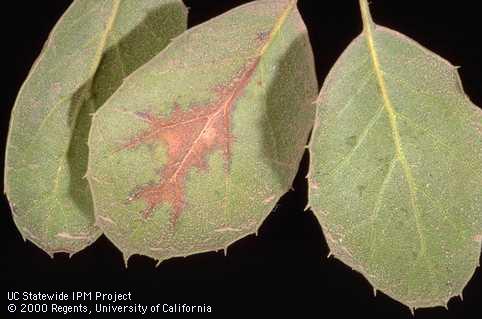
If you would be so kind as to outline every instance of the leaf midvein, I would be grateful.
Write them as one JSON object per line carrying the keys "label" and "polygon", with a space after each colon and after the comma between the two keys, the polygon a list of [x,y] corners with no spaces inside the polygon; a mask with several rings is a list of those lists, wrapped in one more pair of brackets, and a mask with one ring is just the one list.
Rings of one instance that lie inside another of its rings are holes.
{"label": "leaf midvein", "polygon": [[420,243],[419,257],[425,255],[426,249],[425,236],[424,238],[419,209],[417,205],[417,187],[408,161],[402,147],[401,139],[395,110],[391,102],[385,82],[383,72],[378,57],[372,32],[374,25],[370,15],[368,5],[366,2],[362,2],[361,9],[365,35],[366,35],[368,50],[372,60],[372,64],[376,75],[379,87],[384,103],[384,107],[388,115],[391,128],[393,141],[396,147],[396,152],[402,167],[409,189],[411,206],[414,214],[416,227]]}

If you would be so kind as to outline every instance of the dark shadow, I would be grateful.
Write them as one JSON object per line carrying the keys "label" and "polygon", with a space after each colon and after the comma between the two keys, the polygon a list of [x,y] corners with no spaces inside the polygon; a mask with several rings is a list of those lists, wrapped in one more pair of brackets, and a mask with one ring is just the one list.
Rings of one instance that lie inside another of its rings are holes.
{"label": "dark shadow", "polygon": [[265,159],[269,162],[279,179],[280,185],[291,186],[297,171],[314,122],[315,108],[314,101],[318,94],[318,88],[311,47],[306,33],[298,36],[290,45],[276,65],[274,80],[270,83],[266,93],[267,113],[260,125],[263,131],[263,149],[265,153]]}
{"label": "dark shadow", "polygon": [[69,191],[74,202],[80,210],[93,219],[93,204],[89,186],[85,177],[88,160],[88,136],[91,124],[91,116],[116,90],[122,83],[123,79],[152,58],[165,48],[172,38],[183,32],[186,27],[186,23],[179,11],[179,4],[172,2],[159,7],[147,13],[145,19],[129,33],[120,39],[115,45],[108,48],[104,53],[95,75],[84,84],[74,93],[70,107],[70,121],[73,128],[72,135],[67,155],[67,162],[71,177]]}

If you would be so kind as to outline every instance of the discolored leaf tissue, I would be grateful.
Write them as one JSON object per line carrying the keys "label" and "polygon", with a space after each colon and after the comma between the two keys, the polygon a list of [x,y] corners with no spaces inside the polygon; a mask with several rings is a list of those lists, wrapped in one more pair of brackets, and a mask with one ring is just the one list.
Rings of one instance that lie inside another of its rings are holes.
{"label": "discolored leaf tissue", "polygon": [[451,297],[459,295],[478,265],[482,238],[482,112],[465,96],[456,67],[404,35],[373,23],[366,0],[360,0],[363,32],[347,47],[327,76],[319,97],[313,55],[306,28],[294,0],[259,0],[245,4],[187,31],[187,11],[181,0],[75,0],[53,30],[18,95],[12,113],[6,153],[5,189],[19,233],[51,255],[57,252],[77,253],[104,233],[123,254],[126,264],[133,254],[149,256],[160,262],[169,258],[222,249],[257,230],[283,194],[290,189],[314,123],[310,144],[309,203],[323,229],[332,255],[364,275],[374,287],[411,308],[445,305]]}
{"label": "discolored leaf tissue", "polygon": [[93,193],[97,221],[109,239],[124,252],[126,260],[133,254],[147,255],[159,260],[206,251],[224,249],[233,241],[255,232],[281,196],[289,189],[297,170],[314,116],[313,102],[317,89],[312,53],[305,26],[296,8],[296,1],[254,1],[237,8],[192,29],[175,39],[168,48],[130,76],[95,116],[89,138],[90,154],[88,177]]}

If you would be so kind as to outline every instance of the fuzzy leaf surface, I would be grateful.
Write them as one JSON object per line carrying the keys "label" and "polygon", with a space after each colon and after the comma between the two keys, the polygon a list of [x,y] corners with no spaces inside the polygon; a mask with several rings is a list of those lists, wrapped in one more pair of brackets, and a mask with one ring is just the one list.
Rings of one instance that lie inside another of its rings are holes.
{"label": "fuzzy leaf surface", "polygon": [[91,121],[91,115],[119,86],[127,75],[161,51],[168,43],[170,39],[184,31],[187,23],[187,11],[180,0],[148,0],[144,1],[122,0],[75,0],[55,26],[20,91],[12,113],[7,147],[5,177],[5,190],[11,206],[15,222],[23,237],[31,241],[51,255],[56,252],[76,253],[91,243],[101,234],[99,228],[95,227],[92,198],[85,176],[88,156],[87,139]]}
{"label": "fuzzy leaf surface", "polygon": [[142,254],[161,261],[167,258],[226,248],[230,243],[255,232],[281,196],[289,189],[295,176],[314,117],[314,107],[311,102],[316,96],[317,87],[312,53],[305,26],[296,8],[296,1],[271,0],[253,2],[230,11],[190,30],[174,40],[168,48],[129,77],[121,87],[95,116],[89,140],[90,156],[88,178],[93,191],[96,218],[107,236],[124,253],[126,261],[132,254]]}
{"label": "fuzzy leaf surface", "polygon": [[311,144],[312,161],[309,180],[310,184],[309,202],[322,227],[332,254],[354,269],[362,273],[376,289],[413,308],[445,305],[452,296],[459,295],[478,265],[482,235],[482,113],[464,94],[456,68],[446,61],[405,36],[372,22],[366,1],[361,1],[364,30],[347,48],[332,69],[324,84],[318,100],[317,122]]}

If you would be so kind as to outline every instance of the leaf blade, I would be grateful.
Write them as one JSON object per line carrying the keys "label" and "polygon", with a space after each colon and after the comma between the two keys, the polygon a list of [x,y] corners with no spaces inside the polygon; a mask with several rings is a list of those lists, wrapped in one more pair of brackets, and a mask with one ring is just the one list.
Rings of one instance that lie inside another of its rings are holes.
{"label": "leaf blade", "polygon": [[[170,38],[182,31],[186,24],[185,9],[180,1],[147,1],[136,7],[132,1],[74,1],[53,29],[40,55],[29,74],[20,91],[12,112],[6,155],[5,190],[14,214],[14,220],[24,239],[28,239],[50,254],[57,252],[75,253],[93,242],[101,233],[94,223],[91,197],[87,182],[84,178],[87,161],[87,151],[86,144],[91,112],[101,106],[103,102],[122,82],[122,76],[117,76],[120,64],[114,57],[116,51],[130,54],[124,72],[129,73],[165,46]],[[143,24],[149,21],[160,27],[156,33],[160,42],[141,46]],[[172,15],[172,20],[166,26],[161,19],[165,14]]]}
{"label": "leaf blade", "polygon": [[[482,227],[480,212],[481,159],[480,112],[464,95],[455,67],[408,38],[396,32],[374,24],[371,19],[366,1],[360,1],[365,31],[349,45],[330,72],[318,100],[318,123],[311,145],[313,160],[310,176],[310,203],[321,224],[331,250],[341,260],[363,274],[373,286],[410,307],[426,307],[446,304],[450,296],[459,295],[476,268],[480,252],[480,242],[475,240]],[[347,98],[346,92],[353,92]]]}
{"label": "leaf blade", "polygon": [[[305,28],[295,7],[296,1],[258,1],[242,6],[192,29],[175,40],[170,47],[134,74],[95,116],[90,139],[92,161],[89,167],[89,181],[94,191],[96,214],[102,220],[105,233],[124,253],[126,260],[133,254],[143,254],[162,261],[168,258],[224,248],[234,241],[256,231],[279,197],[288,189],[298,165],[309,128],[301,128],[300,121],[311,122],[314,110],[309,102],[316,90],[313,61]],[[295,116],[291,125],[276,112],[275,104],[289,115],[297,107],[308,109],[306,114]],[[290,96],[281,92],[295,82],[289,75],[300,82]],[[300,137],[290,144],[284,139],[290,134]],[[292,69],[291,64],[298,56],[298,70]],[[286,172],[276,172],[284,163]],[[280,126],[286,123],[288,128],[283,132]],[[116,127],[107,123],[119,123]],[[269,137],[274,143],[266,143]],[[272,152],[276,144],[277,154]],[[261,182],[255,179],[257,173]]]}

